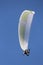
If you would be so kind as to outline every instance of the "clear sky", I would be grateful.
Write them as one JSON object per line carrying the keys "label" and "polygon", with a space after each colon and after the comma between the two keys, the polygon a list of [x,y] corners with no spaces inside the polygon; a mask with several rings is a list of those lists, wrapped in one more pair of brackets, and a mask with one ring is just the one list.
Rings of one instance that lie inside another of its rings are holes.
{"label": "clear sky", "polygon": [[[43,0],[0,0],[0,65],[43,65]],[[22,11],[26,9],[30,10],[34,10],[35,12],[35,13],[32,24],[30,33],[29,44],[30,52],[30,56],[24,56],[21,49],[19,44],[18,33],[18,28],[19,18],[21,14]]]}

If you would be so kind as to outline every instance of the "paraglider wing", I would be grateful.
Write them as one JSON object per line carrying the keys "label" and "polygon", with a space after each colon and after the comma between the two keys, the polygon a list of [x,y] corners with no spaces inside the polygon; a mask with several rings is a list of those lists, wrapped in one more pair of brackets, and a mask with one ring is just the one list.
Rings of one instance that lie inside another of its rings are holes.
{"label": "paraglider wing", "polygon": [[32,11],[27,10],[23,11],[20,17],[19,21],[18,30],[18,34],[20,46],[23,51],[27,50],[28,48],[28,42],[29,44],[28,40],[29,42],[29,36],[31,25],[33,17],[33,15],[36,13],[33,11]]}

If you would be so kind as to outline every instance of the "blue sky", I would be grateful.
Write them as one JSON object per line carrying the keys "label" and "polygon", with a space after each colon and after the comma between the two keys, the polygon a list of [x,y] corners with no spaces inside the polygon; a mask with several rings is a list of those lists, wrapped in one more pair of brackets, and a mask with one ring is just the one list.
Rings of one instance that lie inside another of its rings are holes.
{"label": "blue sky", "polygon": [[[43,0],[0,0],[0,65],[43,65]],[[30,56],[28,56],[28,57],[23,55],[22,51],[19,44],[18,33],[18,28],[19,18],[21,14],[22,11],[26,9],[30,10],[34,10],[35,12],[35,13],[32,24],[30,34],[29,43],[29,47],[31,51],[30,52]]]}

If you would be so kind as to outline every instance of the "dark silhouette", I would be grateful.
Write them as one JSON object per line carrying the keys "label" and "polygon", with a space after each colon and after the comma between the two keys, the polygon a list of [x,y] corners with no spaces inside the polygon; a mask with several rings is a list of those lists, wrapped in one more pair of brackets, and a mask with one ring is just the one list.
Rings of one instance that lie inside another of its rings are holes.
{"label": "dark silhouette", "polygon": [[30,48],[29,50],[25,50],[24,53],[25,55],[29,56],[30,52]]}

